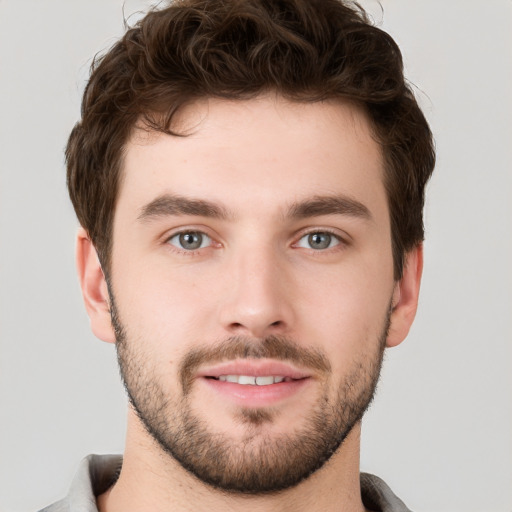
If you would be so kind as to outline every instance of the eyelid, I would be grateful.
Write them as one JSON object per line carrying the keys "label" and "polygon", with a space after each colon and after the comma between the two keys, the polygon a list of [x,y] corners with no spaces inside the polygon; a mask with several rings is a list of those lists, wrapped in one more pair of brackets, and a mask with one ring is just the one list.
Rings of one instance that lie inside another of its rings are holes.
{"label": "eyelid", "polygon": [[209,227],[202,225],[189,224],[185,225],[182,225],[168,229],[160,236],[161,240],[164,242],[177,235],[185,233],[194,232],[203,234],[213,239],[217,239],[218,238],[212,231]]}
{"label": "eyelid", "polygon": [[297,241],[301,239],[305,236],[316,233],[325,233],[333,236],[338,239],[341,243],[349,244],[352,238],[346,233],[338,229],[326,227],[321,227],[315,226],[302,229],[293,237]]}

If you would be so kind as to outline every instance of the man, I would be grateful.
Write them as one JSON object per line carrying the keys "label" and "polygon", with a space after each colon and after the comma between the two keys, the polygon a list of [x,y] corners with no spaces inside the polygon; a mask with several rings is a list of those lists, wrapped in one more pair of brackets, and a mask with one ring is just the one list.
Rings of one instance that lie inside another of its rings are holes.
{"label": "man", "polygon": [[415,317],[422,269],[424,187],[435,165],[431,132],[403,77],[400,51],[390,36],[371,25],[359,7],[336,0],[184,0],[149,13],[95,64],[84,96],[81,121],[74,128],[67,145],[68,187],[81,226],[77,242],[77,265],[85,303],[96,337],[116,345],[120,369],[130,401],[125,456],[90,456],[83,463],[67,498],[45,509],[49,511],[279,510],[310,511],[409,510],[381,479],[358,471],[361,419],[374,394],[385,348],[402,343]]}

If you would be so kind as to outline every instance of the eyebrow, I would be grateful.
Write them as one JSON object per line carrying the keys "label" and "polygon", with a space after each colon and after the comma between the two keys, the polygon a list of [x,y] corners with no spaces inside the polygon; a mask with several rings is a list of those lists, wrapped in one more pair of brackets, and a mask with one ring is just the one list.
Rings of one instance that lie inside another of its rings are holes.
{"label": "eyebrow", "polygon": [[[202,199],[188,198],[181,196],[169,194],[163,194],[142,207],[138,219],[142,221],[168,216],[184,215],[199,216],[224,220],[234,218],[233,214],[223,207],[212,202]],[[343,215],[370,220],[372,216],[368,208],[362,203],[347,196],[315,196],[310,199],[293,203],[288,209],[285,217],[299,219],[325,215]]]}
{"label": "eyebrow", "polygon": [[216,204],[206,200],[200,199],[188,198],[181,196],[168,194],[164,194],[142,207],[138,219],[142,221],[154,218],[177,215],[186,215],[207,217],[225,220],[232,216],[226,209]]}
{"label": "eyebrow", "polygon": [[309,200],[297,202],[291,205],[287,213],[287,216],[300,219],[324,215],[344,215],[359,218],[366,220],[371,220],[372,216],[367,206],[360,202],[348,196],[332,195],[326,196],[316,196]]}

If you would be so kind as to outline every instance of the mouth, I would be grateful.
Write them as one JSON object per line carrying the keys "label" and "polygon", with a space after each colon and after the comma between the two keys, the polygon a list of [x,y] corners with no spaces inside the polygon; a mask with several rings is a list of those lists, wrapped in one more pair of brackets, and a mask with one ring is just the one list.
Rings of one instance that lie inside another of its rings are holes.
{"label": "mouth", "polygon": [[203,383],[209,391],[214,394],[215,399],[219,399],[247,407],[261,407],[274,406],[281,402],[291,398],[298,394],[307,384],[313,381],[310,374],[287,363],[275,361],[256,361],[244,360],[240,361],[222,363],[210,368],[204,368],[198,376],[198,381]]}
{"label": "mouth", "polygon": [[243,375],[221,375],[218,377],[206,377],[213,379],[223,382],[228,382],[243,385],[262,386],[266,386],[276,384],[283,382],[290,382],[297,379],[293,379],[289,377],[281,376],[265,376]]}

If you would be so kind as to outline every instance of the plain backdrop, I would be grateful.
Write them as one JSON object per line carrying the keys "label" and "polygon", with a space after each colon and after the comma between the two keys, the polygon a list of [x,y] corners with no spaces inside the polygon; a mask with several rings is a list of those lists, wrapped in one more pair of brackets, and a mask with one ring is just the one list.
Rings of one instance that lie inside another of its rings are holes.
{"label": "plain backdrop", "polygon": [[[425,268],[419,313],[409,338],[399,347],[388,351],[378,395],[363,425],[361,469],[381,475],[412,510],[430,512],[510,512],[512,508],[512,180],[511,176],[512,118],[512,2],[508,0],[382,0],[382,8],[370,0],[363,2],[381,27],[390,32],[402,48],[408,75],[436,135],[439,163],[427,193],[426,218]],[[90,332],[74,269],[74,239],[77,223],[65,190],[63,151],[69,132],[79,116],[79,103],[93,54],[110,46],[123,33],[123,15],[132,22],[151,2],[130,0],[0,0],[0,511],[9,512],[33,511],[65,495],[79,460],[87,454],[123,451],[126,400],[118,376],[113,347],[96,340]]]}

